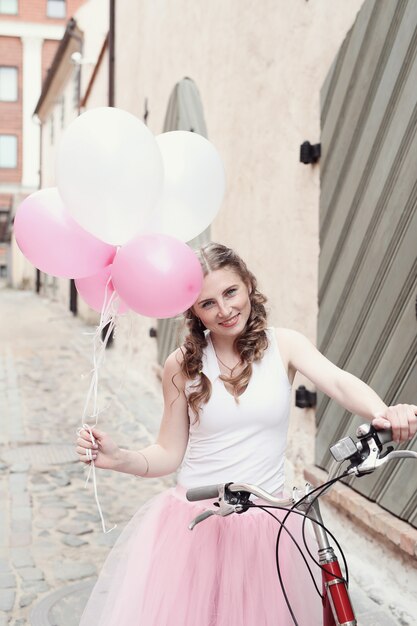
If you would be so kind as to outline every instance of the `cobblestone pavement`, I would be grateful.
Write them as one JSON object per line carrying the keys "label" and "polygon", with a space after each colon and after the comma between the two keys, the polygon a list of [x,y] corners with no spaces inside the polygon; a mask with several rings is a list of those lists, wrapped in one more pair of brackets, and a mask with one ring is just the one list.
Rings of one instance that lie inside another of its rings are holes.
{"label": "cobblestone pavement", "polygon": [[[84,489],[86,467],[77,461],[73,446],[87,390],[91,365],[91,327],[64,310],[61,305],[30,293],[0,288],[0,485],[2,506],[0,516],[0,625],[76,626],[87,596],[105,558],[124,525],[143,502],[172,483],[171,478],[145,480],[101,470],[97,472],[99,496],[107,527],[118,525],[112,532],[103,535],[91,483]],[[115,345],[107,351],[105,363],[101,369],[99,392],[102,403],[111,405],[100,415],[99,423],[121,446],[139,448],[152,441],[158,428],[162,405],[156,379],[144,368],[135,365],[147,354],[128,356],[124,342],[129,337],[116,335]],[[361,626],[416,625],[417,606],[411,592],[416,589],[417,575],[411,566],[402,570],[397,559],[393,570],[388,555],[376,545],[363,539],[336,514],[329,510],[330,525],[337,536],[348,543],[346,550],[355,571],[360,572],[364,562],[369,561],[365,574],[353,574],[352,589]]]}
{"label": "cobblestone pavement", "polygon": [[[0,485],[2,505],[0,523],[0,625],[44,624],[51,623],[67,626],[79,624],[73,608],[78,594],[80,606],[85,599],[87,587],[75,588],[73,596],[52,605],[49,617],[43,609],[30,621],[31,612],[40,600],[96,576],[105,557],[124,525],[143,502],[170,483],[169,479],[137,479],[132,476],[97,470],[99,497],[107,528],[117,523],[117,528],[108,534],[103,534],[94,495],[92,479],[84,489],[87,467],[77,461],[73,445],[87,391],[92,354],[92,328],[65,311],[61,306],[28,292],[3,289],[0,293]],[[100,371],[99,394],[103,404],[111,403],[99,418],[101,428],[112,433],[121,446],[139,448],[153,441],[161,413],[161,400],[153,388],[137,375],[134,367],[126,367],[126,351],[113,348],[107,351],[105,362]]]}

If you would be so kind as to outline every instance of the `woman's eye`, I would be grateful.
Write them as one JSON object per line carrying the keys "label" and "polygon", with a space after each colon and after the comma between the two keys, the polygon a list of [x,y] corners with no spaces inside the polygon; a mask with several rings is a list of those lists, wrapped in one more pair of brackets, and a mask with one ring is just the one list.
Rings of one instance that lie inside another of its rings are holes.
{"label": "woman's eye", "polygon": [[201,305],[203,309],[204,308],[209,308],[207,307],[212,305],[212,301],[207,301],[205,302]]}
{"label": "woman's eye", "polygon": [[235,294],[237,292],[237,288],[232,288],[228,290],[226,295],[230,296]]}

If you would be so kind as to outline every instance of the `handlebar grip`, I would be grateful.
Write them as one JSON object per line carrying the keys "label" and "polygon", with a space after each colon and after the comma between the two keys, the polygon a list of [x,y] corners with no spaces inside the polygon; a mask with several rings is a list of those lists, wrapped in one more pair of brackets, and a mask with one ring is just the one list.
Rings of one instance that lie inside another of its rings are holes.
{"label": "handlebar grip", "polygon": [[393,433],[391,428],[386,428],[388,429],[384,429],[378,430],[380,429],[375,429],[376,432],[379,440],[381,444],[385,444],[390,442],[393,441]]}
{"label": "handlebar grip", "polygon": [[213,499],[218,498],[219,494],[219,489],[220,485],[210,485],[208,486],[199,487],[188,489],[186,492],[186,497],[188,501],[196,501],[208,499]]}

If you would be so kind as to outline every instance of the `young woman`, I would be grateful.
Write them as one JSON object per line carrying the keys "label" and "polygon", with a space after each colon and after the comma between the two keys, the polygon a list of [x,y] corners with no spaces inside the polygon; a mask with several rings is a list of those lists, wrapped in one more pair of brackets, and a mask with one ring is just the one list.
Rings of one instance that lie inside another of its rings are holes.
{"label": "young woman", "polygon": [[[305,375],[323,391],[349,410],[373,422],[376,427],[392,427],[395,441],[411,438],[417,429],[416,405],[388,406],[363,382],[332,364],[300,332],[267,328],[265,297],[258,291],[256,279],[239,257],[227,247],[212,243],[201,249],[199,255],[205,278],[202,291],[191,309],[186,312],[189,333],[182,347],[167,357],[163,375],[164,412],[157,443],[139,451],[120,449],[107,434],[97,429],[92,430],[97,444],[92,446],[88,432],[82,430],[77,441],[77,452],[82,462],[89,463],[91,454],[97,467],[148,477],[170,474],[180,468],[177,487],[159,495],[137,513],[122,533],[107,559],[81,619],[81,626],[285,626],[293,623],[279,587],[276,573],[274,548],[278,524],[272,517],[257,509],[224,518],[214,516],[190,532],[187,527],[194,517],[209,507],[210,503],[188,503],[185,498],[186,488],[235,481],[254,483],[277,495],[284,489],[284,461],[292,381],[297,370]],[[284,533],[280,554],[284,563],[284,579],[294,613],[301,626],[320,624],[321,604],[300,556],[288,534]],[[290,516],[290,530],[300,540],[300,517]]]}

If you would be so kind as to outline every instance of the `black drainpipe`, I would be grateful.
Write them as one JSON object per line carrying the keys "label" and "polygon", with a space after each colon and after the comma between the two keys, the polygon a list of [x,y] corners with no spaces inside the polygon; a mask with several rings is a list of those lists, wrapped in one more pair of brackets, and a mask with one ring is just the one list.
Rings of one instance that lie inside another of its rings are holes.
{"label": "black drainpipe", "polygon": [[[69,308],[75,317],[78,313],[78,292],[77,292],[74,279],[70,279],[69,284]],[[77,69],[78,74],[77,77],[77,83],[78,115],[80,115],[81,111],[81,105],[80,107],[81,99],[81,65],[79,65]],[[82,37],[80,37],[73,32],[71,32],[71,37],[78,41],[80,45],[80,51],[83,55],[83,47],[84,43]]]}
{"label": "black drainpipe", "polygon": [[108,97],[108,107],[114,107],[115,105],[115,35],[115,0],[109,0],[109,8],[110,12],[109,17],[109,39],[108,43],[109,49],[109,74]]}
{"label": "black drainpipe", "polygon": [[[43,125],[44,124],[40,123],[40,132],[39,155],[39,189],[42,189],[42,147]],[[41,273],[39,269],[36,269],[36,275],[35,290],[38,295],[41,290]]]}
{"label": "black drainpipe", "polygon": [[[108,40],[109,62],[108,87],[108,107],[115,107],[115,0],[109,0],[109,35]],[[113,340],[113,331],[112,329],[107,342],[106,347],[111,347]],[[107,335],[109,326],[107,324],[102,330],[102,334],[101,334],[103,341]]]}

